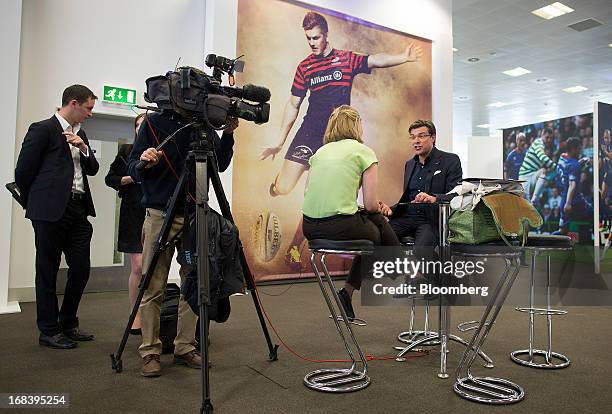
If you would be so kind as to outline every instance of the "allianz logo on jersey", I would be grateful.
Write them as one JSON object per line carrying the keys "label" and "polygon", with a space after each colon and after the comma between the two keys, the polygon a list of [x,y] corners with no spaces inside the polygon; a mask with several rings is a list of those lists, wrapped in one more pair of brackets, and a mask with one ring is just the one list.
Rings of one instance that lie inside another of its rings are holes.
{"label": "allianz logo on jersey", "polygon": [[342,78],[342,73],[340,70],[336,70],[331,74],[320,76],[313,77],[310,81],[310,85],[312,86],[325,82],[333,80],[341,80]]}

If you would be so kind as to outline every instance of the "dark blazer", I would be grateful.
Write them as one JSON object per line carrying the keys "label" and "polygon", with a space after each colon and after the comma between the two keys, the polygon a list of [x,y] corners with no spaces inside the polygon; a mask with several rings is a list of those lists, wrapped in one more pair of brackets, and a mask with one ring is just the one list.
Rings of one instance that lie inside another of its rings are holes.
{"label": "dark blazer", "polygon": [[[427,172],[424,190],[427,194],[436,196],[438,201],[450,201],[456,194],[447,195],[447,193],[462,181],[462,171],[460,159],[456,154],[442,151],[435,147],[430,154],[431,158],[426,167],[428,171]],[[404,191],[398,203],[405,203],[410,202],[408,188],[412,174],[417,162],[416,157],[407,161],[405,165],[404,180]],[[431,211],[433,222],[437,223],[437,208],[436,211]],[[393,209],[401,214],[408,210],[399,208],[397,204]]]}
{"label": "dark blazer", "polygon": [[[15,181],[21,192],[26,208],[26,217],[32,220],[51,221],[58,221],[63,215],[70,198],[74,176],[74,166],[70,149],[63,132],[61,125],[56,117],[31,124],[22,144],[15,171]],[[80,160],[83,176],[87,214],[95,217],[95,211],[88,182],[87,175],[95,175],[100,167],[90,147],[88,158],[80,152]],[[77,133],[89,148],[89,143],[84,130],[80,129]]]}

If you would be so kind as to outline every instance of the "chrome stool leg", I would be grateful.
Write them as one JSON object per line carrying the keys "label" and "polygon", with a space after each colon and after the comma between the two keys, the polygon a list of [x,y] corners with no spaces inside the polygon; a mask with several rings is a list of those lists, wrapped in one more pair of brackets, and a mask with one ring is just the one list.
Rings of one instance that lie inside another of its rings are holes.
{"label": "chrome stool leg", "polygon": [[[409,320],[409,330],[399,333],[397,339],[406,344],[410,344],[423,337],[430,337],[436,336],[436,332],[429,329],[429,301],[425,300],[424,313],[424,325],[422,330],[414,329],[416,313],[416,302],[417,298],[412,298]],[[440,343],[432,337],[432,342],[427,341],[424,345],[436,345]],[[402,350],[406,347],[396,346],[395,350]]]}
{"label": "chrome stool leg", "polygon": [[[528,349],[516,350],[511,352],[510,356],[513,362],[521,365],[535,368],[550,369],[560,369],[568,367],[571,362],[569,358],[562,354],[552,351],[552,315],[565,315],[568,311],[562,310],[551,309],[550,298],[551,298],[550,285],[550,254],[546,252],[547,262],[546,309],[538,308],[534,307],[535,289],[535,275],[536,257],[539,253],[535,248],[532,253],[532,257],[530,279],[530,286],[529,307],[516,307],[517,311],[529,313],[529,345]],[[534,348],[535,315],[545,315],[547,324],[547,349],[545,350]],[[536,362],[535,356],[543,357],[545,362]]]}
{"label": "chrome stool leg", "polygon": [[[397,336],[399,340],[406,343],[406,346],[397,346],[393,349],[400,351],[396,357],[396,361],[401,362],[406,361],[405,355],[413,351],[420,351],[419,346],[436,346],[441,345],[440,336],[438,332],[428,330],[427,320],[423,331],[411,330],[415,337],[410,341],[400,338],[400,336],[408,336],[409,331],[401,333]],[[484,362],[483,366],[486,368],[494,368],[494,364],[491,358],[481,349],[478,349],[478,355]],[[468,342],[456,335],[451,334],[447,334],[447,340],[456,342],[464,346],[468,346]],[[441,369],[438,376],[443,379],[448,377],[444,368],[446,359],[441,354]],[[477,324],[477,321],[469,321],[459,325],[459,330],[463,332],[475,329],[476,326],[465,328],[464,326],[468,324]],[[449,310],[447,307],[445,314],[448,314]],[[450,316],[446,316],[446,319],[450,320]],[[420,333],[425,331],[425,334]]]}
{"label": "chrome stool leg", "polygon": [[489,404],[511,404],[522,400],[525,394],[523,388],[508,380],[500,378],[472,376],[471,367],[477,355],[477,351],[482,347],[517,276],[519,271],[519,264],[517,256],[511,258],[505,257],[506,267],[493,293],[470,342],[456,370],[456,380],[453,388],[455,392],[463,398],[473,401]]}
{"label": "chrome stool leg", "polygon": [[[334,368],[317,370],[309,373],[304,377],[304,385],[311,389],[324,392],[339,393],[356,391],[367,387],[370,383],[370,379],[367,373],[367,361],[354,335],[346,314],[338,296],[325,262],[326,252],[313,251],[310,259],[312,267],[325,300],[332,315],[332,319],[350,357],[351,361],[351,368]],[[335,308],[316,264],[316,253],[321,253],[320,259],[327,284],[337,308]],[[353,348],[347,339],[343,326],[349,334]],[[356,368],[358,363],[362,363],[363,369],[360,371]],[[359,357],[359,361],[355,357],[355,350]],[[355,252],[345,252],[350,254]]]}
{"label": "chrome stool leg", "polygon": [[[411,299],[411,307],[409,319],[409,327],[408,331],[400,332],[397,338],[401,343],[410,344],[413,342],[422,337],[427,337],[436,336],[436,332],[429,330],[429,300],[425,300],[424,313],[424,326],[422,330],[414,329],[416,312],[416,302],[419,298],[413,297]],[[432,338],[432,342],[427,342],[423,345],[436,345],[440,342]],[[403,243],[402,246],[407,247],[414,246],[414,241]],[[405,347],[397,346],[393,348],[401,351]]]}
{"label": "chrome stool leg", "polygon": [[[483,367],[490,369],[494,368],[495,366],[492,360],[482,349],[478,349],[478,354],[484,362]],[[455,335],[449,335],[449,339],[465,346],[466,347],[469,345],[467,341]],[[462,332],[466,332],[470,330],[476,329],[477,326],[466,328],[462,327],[468,324],[473,322],[478,324],[478,321],[468,321],[460,324],[458,329]]]}
{"label": "chrome stool leg", "polygon": [[[326,265],[325,259],[326,255],[324,253],[321,257],[321,262],[329,287],[330,291],[332,291],[336,300],[336,303],[342,314],[335,314],[328,316],[332,319],[335,318],[337,322],[347,322],[354,325],[361,326],[367,326],[367,322],[363,319],[359,318],[348,318],[338,296],[334,285],[329,272]],[[352,330],[350,331],[351,335],[352,335]]]}
{"label": "chrome stool leg", "polygon": [[448,343],[450,327],[450,309],[448,306],[444,306],[440,302],[439,311],[439,327],[440,349],[440,370],[438,374],[437,373],[438,378],[445,379],[449,378],[449,375],[447,371],[447,365]]}

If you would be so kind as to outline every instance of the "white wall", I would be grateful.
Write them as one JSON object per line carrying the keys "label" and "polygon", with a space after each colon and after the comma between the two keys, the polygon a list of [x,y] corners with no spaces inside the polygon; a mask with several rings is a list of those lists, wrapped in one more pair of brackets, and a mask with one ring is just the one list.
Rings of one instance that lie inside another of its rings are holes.
{"label": "white wall", "polygon": [[463,175],[464,177],[468,177],[467,172],[469,168],[468,161],[468,136],[460,136],[454,135],[452,144],[453,152],[459,156],[461,163]]}
{"label": "white wall", "polygon": [[[21,0],[0,0],[0,37],[2,41],[0,52],[4,63],[0,67],[0,88],[2,95],[0,102],[0,136],[5,142],[10,143],[16,132],[18,85],[22,3]],[[11,212],[13,205],[12,199],[3,188],[0,199],[0,238],[0,313],[19,311],[19,306],[16,302],[8,303],[8,289],[11,264],[10,260],[11,254]],[[9,144],[9,150],[0,151],[0,185],[13,181],[14,171],[14,154]],[[19,206],[15,206],[15,210],[20,210]]]}
{"label": "white wall", "polygon": [[[30,123],[52,116],[55,108],[61,104],[61,93],[66,86],[75,83],[87,85],[100,97],[104,84],[132,87],[142,96],[145,78],[173,69],[180,56],[182,65],[203,66],[204,52],[204,2],[200,0],[132,0],[57,0],[51,1],[23,0],[17,117],[17,132],[1,136],[15,136],[15,154],[18,154],[24,136]],[[11,248],[9,289],[15,297],[21,289],[34,287],[34,251],[33,232],[29,220],[25,220],[23,210],[15,208],[12,217]],[[98,103],[93,111],[132,116],[131,110],[119,109]],[[2,22],[10,20],[2,6]],[[5,165],[15,165],[12,159]]]}
{"label": "white wall", "polygon": [[503,142],[501,136],[469,136],[464,138],[467,145],[467,159],[462,163],[464,170],[464,177],[503,178]]}
{"label": "white wall", "polygon": [[[205,11],[205,23],[204,48],[205,54],[214,54],[232,58],[236,57],[237,9],[237,0],[207,0]],[[232,197],[232,183],[233,161],[227,170],[220,175],[221,180],[227,200],[231,203]],[[217,201],[213,191],[211,191],[211,207],[219,211]],[[239,133],[236,133],[236,139],[239,139]]]}

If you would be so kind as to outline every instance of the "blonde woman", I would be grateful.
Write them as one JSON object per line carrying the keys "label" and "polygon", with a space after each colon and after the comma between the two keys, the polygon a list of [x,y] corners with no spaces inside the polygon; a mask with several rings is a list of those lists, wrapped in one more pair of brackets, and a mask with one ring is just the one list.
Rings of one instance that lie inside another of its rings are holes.
{"label": "blonde woman", "polygon": [[[377,198],[377,160],[375,152],[363,143],[363,132],[360,115],[355,109],[347,105],[342,105],[334,110],[329,119],[323,140],[323,145],[309,160],[310,171],[302,210],[304,215],[303,232],[307,239],[328,239],[341,240],[364,239],[371,240],[376,245],[395,246],[400,244],[397,237],[380,210],[380,203]],[[361,285],[360,257],[356,257],[353,262],[348,278],[343,288],[338,293],[349,319],[356,318],[352,305],[352,294],[355,289],[359,290]],[[360,186],[363,191],[364,210],[358,208],[357,197]]]}

